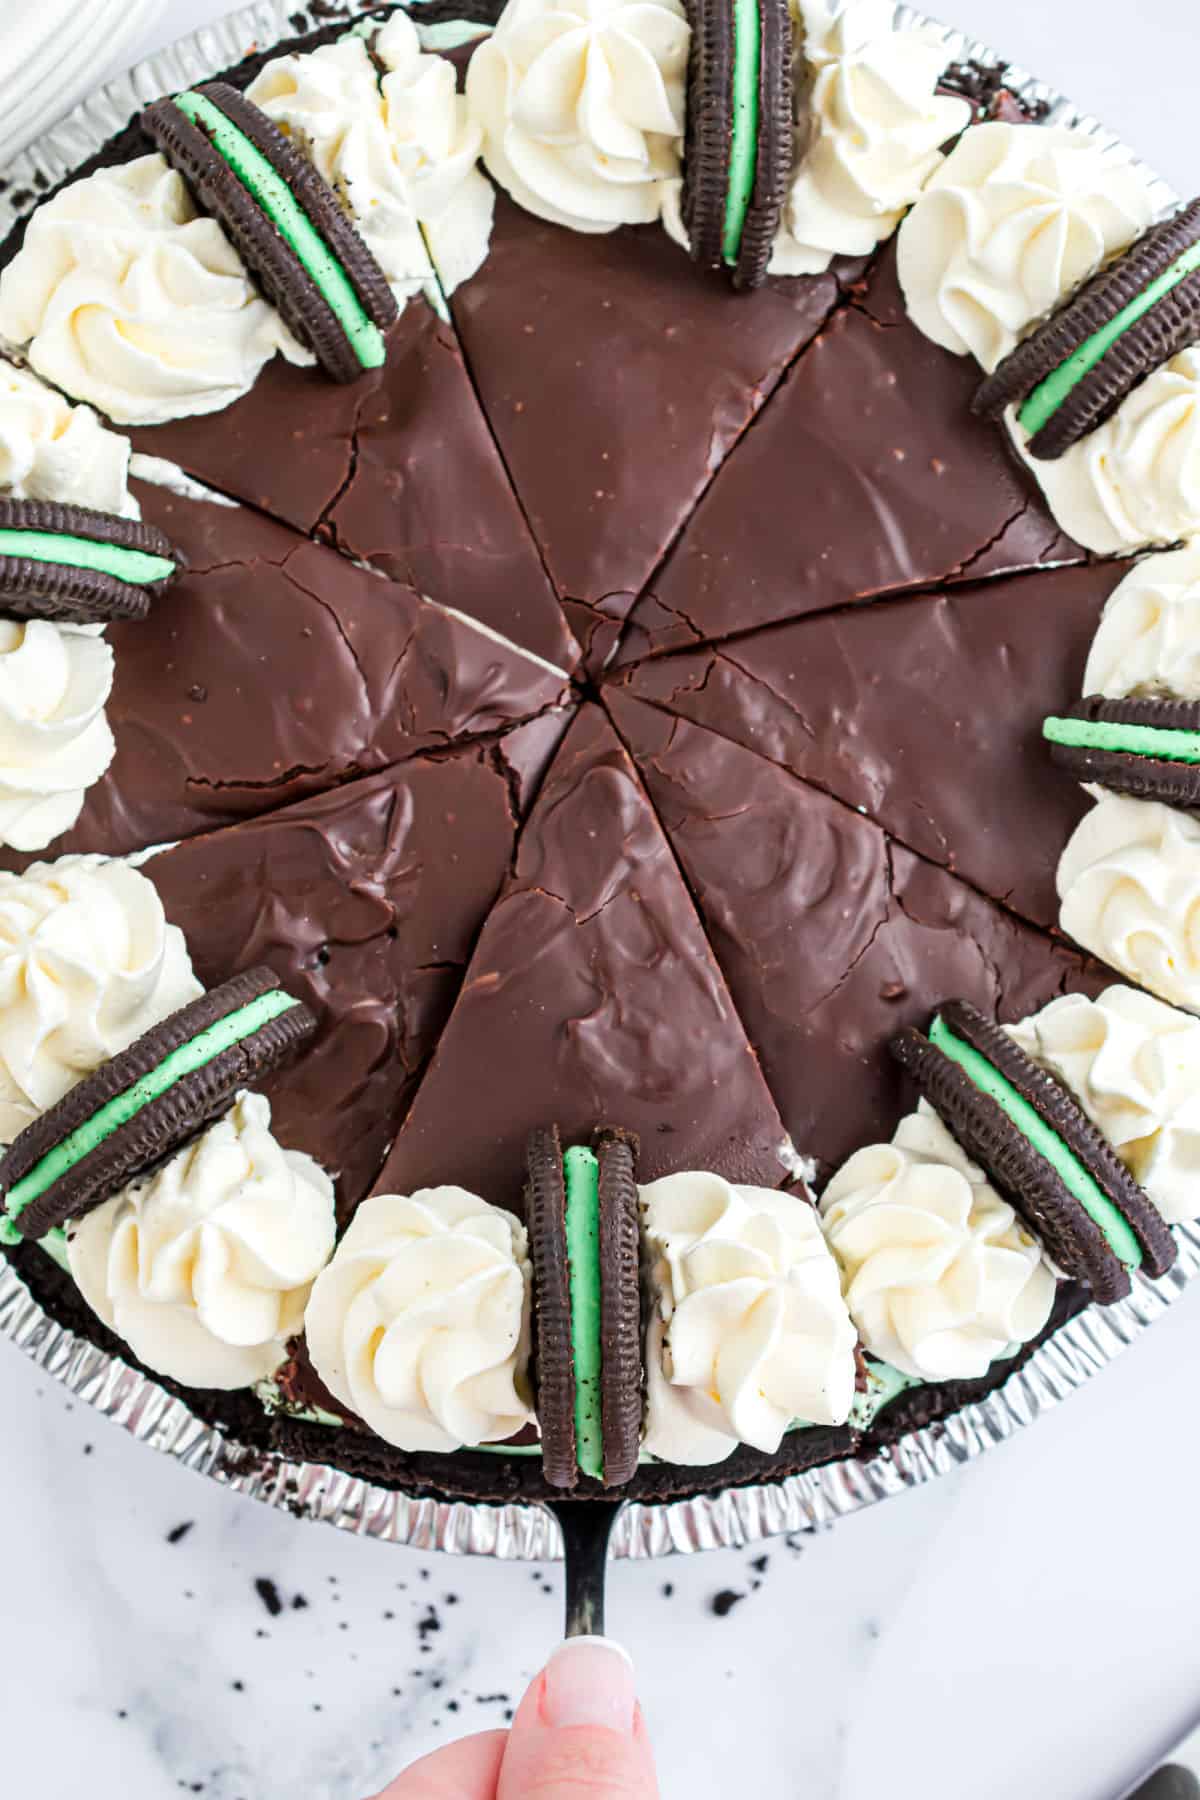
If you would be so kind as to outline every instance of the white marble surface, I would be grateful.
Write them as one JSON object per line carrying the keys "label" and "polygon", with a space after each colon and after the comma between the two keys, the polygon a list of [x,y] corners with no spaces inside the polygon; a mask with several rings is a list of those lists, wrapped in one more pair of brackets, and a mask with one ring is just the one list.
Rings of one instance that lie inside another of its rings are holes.
{"label": "white marble surface", "polygon": [[[1112,1800],[1200,1711],[1200,1561],[1195,1554],[1200,1294],[1196,1294],[1059,1413],[960,1475],[852,1520],[821,1540],[748,1552],[615,1570],[611,1623],[638,1657],[668,1800],[715,1800],[739,1788],[772,1800]],[[6,1346],[0,1348],[0,1422],[7,1535],[0,1580],[0,1763],[5,1791],[29,1800],[166,1800],[191,1791],[212,1800],[360,1800],[402,1764],[458,1731],[496,1725],[554,1640],[560,1606],[555,1572],[433,1558],[339,1537],[243,1502],[154,1457],[66,1398]],[[953,0],[954,17],[1086,100],[1189,193],[1196,184],[1192,134],[1195,28],[1193,0],[1142,0],[1136,9],[1099,8],[1089,0]],[[184,0],[166,7],[158,41],[219,14],[221,5]],[[262,1577],[276,1584],[285,1609],[272,1618],[254,1585]],[[724,1618],[711,1605],[723,1591],[743,1596]]]}

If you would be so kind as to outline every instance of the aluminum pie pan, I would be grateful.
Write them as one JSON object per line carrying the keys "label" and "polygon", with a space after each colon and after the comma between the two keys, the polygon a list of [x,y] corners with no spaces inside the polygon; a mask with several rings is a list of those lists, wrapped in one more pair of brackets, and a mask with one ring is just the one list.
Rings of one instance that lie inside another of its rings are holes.
{"label": "aluminum pie pan", "polygon": [[[1176,1229],[1179,1261],[1166,1278],[1154,1284],[1138,1276],[1130,1298],[1106,1310],[1092,1306],[1059,1330],[996,1392],[866,1458],[838,1462],[779,1481],[658,1504],[630,1502],[616,1524],[612,1554],[633,1559],[745,1546],[776,1536],[815,1532],[878,1501],[926,1483],[973,1460],[1051,1410],[1111,1362],[1181,1296],[1200,1270],[1199,1222]],[[323,1521],[341,1530],[419,1549],[511,1560],[555,1560],[562,1552],[560,1528],[545,1507],[533,1504],[496,1505],[407,1495],[322,1464],[292,1461],[272,1452],[244,1448],[149,1376],[52,1319],[33,1298],[11,1264],[0,1256],[0,1339],[9,1339],[47,1374],[141,1442],[221,1485],[299,1518]],[[144,106],[300,34],[382,10],[349,0],[258,0],[166,48],[91,96],[8,164],[0,191],[0,240],[47,193],[91,157]],[[1005,68],[1004,85],[1054,123],[1086,130],[1106,147],[1128,149],[1097,120],[987,47],[907,6],[896,7],[897,23],[922,25],[939,32],[951,62]],[[1135,157],[1163,211],[1178,199],[1168,184]]]}

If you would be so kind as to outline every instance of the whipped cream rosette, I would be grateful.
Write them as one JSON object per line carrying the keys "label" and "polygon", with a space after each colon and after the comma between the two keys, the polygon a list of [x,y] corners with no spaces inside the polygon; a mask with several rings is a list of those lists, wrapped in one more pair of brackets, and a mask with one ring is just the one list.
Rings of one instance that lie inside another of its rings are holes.
{"label": "whipped cream rosette", "polygon": [[440,1452],[507,1439],[534,1421],[529,1382],[531,1270],[525,1229],[513,1215],[458,1187],[442,1187],[405,1196],[376,1195],[359,1207],[332,1260],[315,1285],[305,1319],[308,1348],[316,1372],[332,1394],[387,1443],[403,1449]]}
{"label": "whipped cream rosette", "polygon": [[976,408],[1004,424],[1065,532],[1089,550],[1105,555],[1173,542],[1200,532],[1200,353],[1192,346],[1200,333],[1200,209],[1195,205],[1156,224],[1156,194],[1127,153],[1081,128],[991,123],[970,129],[930,183],[899,232],[899,268],[909,312],[923,333],[952,352],[972,354],[988,374]]}
{"label": "whipped cream rosette", "polygon": [[1200,1020],[1135,989],[1115,984],[1094,1000],[1080,994],[1062,996],[1009,1031],[1024,1051],[1068,1088],[1115,1149],[1164,1219],[1175,1225],[1200,1216]]}
{"label": "whipped cream rosette", "polygon": [[953,353],[973,355],[985,370],[993,370],[1035,322],[1042,319],[1115,253],[1133,243],[1154,217],[1155,201],[1145,177],[1124,150],[1102,145],[1090,132],[1074,127],[989,122],[968,129],[941,168],[932,177],[898,233],[899,271],[909,313],[924,334]]}
{"label": "whipped cream rosette", "polygon": [[[667,230],[705,267],[729,266],[740,288],[759,286],[766,276],[812,275],[826,271],[836,256],[865,256],[889,237],[944,157],[944,146],[966,127],[972,114],[968,101],[936,91],[951,56],[943,34],[928,25],[898,23],[896,9],[884,0],[759,0],[755,10],[714,0],[692,13],[693,41],[687,97],[687,176],[669,184],[662,211]],[[757,87],[756,105],[746,102]]]}
{"label": "whipped cream rosette", "polygon": [[90,407],[72,404],[28,370],[0,359],[0,491],[15,498],[76,504],[127,517],[138,517],[138,507],[127,486],[131,446],[125,438],[105,428]]}
{"label": "whipped cream rosette", "polygon": [[0,1142],[9,1143],[37,1116],[59,1101],[76,1082],[127,1046],[150,1027],[201,994],[181,931],[167,922],[157,890],[145,876],[125,862],[97,857],[65,857],[52,864],[35,864],[22,875],[0,874]]}
{"label": "whipped cream rosette", "polygon": [[396,12],[368,42],[358,35],[270,61],[247,90],[248,96],[300,147],[346,206],[400,301],[439,280],[448,294],[480,267],[487,252],[494,206],[493,190],[477,166],[483,138],[482,126],[469,115],[467,99],[457,93],[454,65],[422,50],[416,26],[403,12]]}
{"label": "whipped cream rosette", "polygon": [[857,1334],[843,1301],[837,1268],[822,1235],[816,1212],[805,1199],[772,1190],[734,1185],[711,1173],[679,1173],[643,1186],[640,1196],[652,1308],[646,1354],[648,1385],[645,1448],[650,1455],[681,1464],[702,1465],[722,1461],[741,1443],[772,1453],[795,1421],[840,1426],[849,1416],[855,1393]]}
{"label": "whipped cream rosette", "polygon": [[1117,794],[1105,794],[1080,824],[1062,853],[1057,878],[1062,927],[1082,946],[1127,977],[1166,1000],[1191,1010],[1200,1010],[1200,819],[1165,805]]}
{"label": "whipped cream rosette", "polygon": [[138,520],[139,509],[128,488],[129,441],[104,427],[88,406],[74,406],[29,371],[0,359],[0,684],[0,843],[21,851],[41,850],[76,823],[87,791],[108,769],[116,749],[105,711],[113,683],[114,654],[98,634],[108,617],[131,616],[149,605],[150,588],[130,587],[119,578],[125,564],[150,569],[150,559],[138,553],[142,539],[164,549],[166,540],[124,522]]}
{"label": "whipped cream rosette", "polygon": [[1114,416],[1052,462],[1028,456],[1024,431],[1014,420],[1011,427],[1017,446],[1040,483],[1051,509],[1062,528],[1086,548],[1101,554],[1123,553],[1200,534],[1200,349],[1187,349],[1153,372],[1125,399]]}
{"label": "whipped cream rosette", "polygon": [[1054,762],[1095,793],[1106,789],[1193,810],[1200,792],[1200,565],[1194,544],[1177,551],[1151,556],[1131,570],[1109,597],[1085,667],[1082,701],[1045,719],[1043,729]]}
{"label": "whipped cream rosette", "polygon": [[0,277],[0,335],[22,348],[35,371],[76,399],[88,402],[119,424],[145,424],[222,410],[250,388],[265,364],[278,352],[297,364],[311,361],[251,282],[228,239],[213,219],[198,216],[181,178],[155,153],[71,183],[32,214],[22,247]]}
{"label": "whipped cream rosette", "polygon": [[1038,1336],[1050,1318],[1057,1282],[1035,1238],[927,1105],[901,1121],[890,1144],[869,1146],[855,1154],[826,1188],[820,1205],[827,1240],[842,1270],[847,1305],[867,1351],[909,1376],[928,1382],[981,1378],[995,1361]]}
{"label": "whipped cream rosette", "polygon": [[686,76],[691,33],[682,0],[509,0],[493,35],[475,51],[467,75],[467,95],[472,119],[483,131],[483,159],[491,174],[528,212],[586,233],[608,231],[622,224],[650,223],[659,217],[680,171],[683,146]]}
{"label": "whipped cream rosette", "polygon": [[334,1185],[311,1157],[283,1149],[270,1132],[270,1104],[261,1096],[243,1092],[231,1111],[156,1173],[134,1183],[80,1220],[68,1233],[69,1267],[86,1301],[147,1367],[191,1386],[221,1389],[245,1388],[273,1373],[285,1358],[289,1341],[300,1331],[311,1286],[334,1250]]}
{"label": "whipped cream rosette", "polygon": [[805,67],[797,100],[796,158],[769,267],[772,275],[820,274],[837,255],[857,256],[869,253],[890,236],[944,161],[943,147],[970,123],[970,106],[965,100],[936,92],[950,56],[943,33],[923,25],[899,25],[891,0],[793,0],[798,46]]}
{"label": "whipped cream rosette", "polygon": [[0,616],[0,842],[22,851],[41,850],[73,825],[80,813],[87,788],[101,778],[111,761],[116,747],[104,712],[113,680],[113,652],[102,638],[43,620],[13,620]]}
{"label": "whipped cream rosette", "polygon": [[1178,550],[1149,556],[1135,566],[1110,596],[1091,647],[1082,684],[1084,695],[1200,700],[1200,544],[1191,543]]}

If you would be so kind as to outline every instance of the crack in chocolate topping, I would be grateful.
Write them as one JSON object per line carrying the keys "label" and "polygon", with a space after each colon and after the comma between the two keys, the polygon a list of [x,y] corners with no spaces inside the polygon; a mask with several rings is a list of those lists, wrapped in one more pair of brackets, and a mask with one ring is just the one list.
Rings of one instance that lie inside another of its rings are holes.
{"label": "crack in chocolate topping", "polygon": [[[838,605],[1083,559],[1084,553],[1061,535],[1027,473],[1008,455],[1000,436],[970,414],[974,370],[926,339],[908,318],[896,275],[894,245],[885,249],[859,302],[841,309],[797,363],[741,448],[713,480],[681,540],[634,607],[618,657],[621,662],[710,641]],[[786,521],[786,528],[763,529],[764,520]]]}
{"label": "crack in chocolate topping", "polygon": [[897,844],[861,814],[727,738],[615,692],[612,709],[702,911],[707,932],[793,1141],[828,1171],[862,1144],[886,1140],[913,1099],[911,1089],[888,1055],[887,1040],[906,1023],[922,1024],[940,999],[961,994],[1003,1020],[1026,1016],[1065,991],[1099,992],[1106,974],[1053,937],[1029,927],[940,867]]}

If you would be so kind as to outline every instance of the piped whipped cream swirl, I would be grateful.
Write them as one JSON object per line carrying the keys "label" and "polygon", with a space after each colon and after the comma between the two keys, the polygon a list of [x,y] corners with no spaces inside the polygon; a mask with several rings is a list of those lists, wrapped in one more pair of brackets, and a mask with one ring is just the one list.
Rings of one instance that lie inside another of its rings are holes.
{"label": "piped whipped cream swirl", "polygon": [[1037,1242],[1026,1230],[1011,1205],[995,1192],[980,1169],[972,1164],[935,1114],[925,1107],[900,1122],[891,1144],[866,1147],[849,1159],[820,1200],[826,1237],[842,1269],[847,1303],[867,1351],[910,1376],[925,1381],[980,1378],[1014,1344],[1030,1342],[1046,1326],[1057,1284]]}
{"label": "piped whipped cream swirl", "polygon": [[189,1386],[223,1389],[245,1388],[273,1373],[285,1358],[289,1340],[298,1334],[312,1283],[332,1253],[335,1234],[334,1189],[326,1173],[308,1156],[281,1148],[270,1131],[270,1107],[263,1097],[243,1092],[231,1112],[157,1172],[86,1215],[68,1233],[68,1253],[72,1274],[89,1305],[147,1367]]}
{"label": "piped whipped cream swirl", "polygon": [[796,160],[769,272],[786,276],[824,272],[836,255],[865,255],[892,234],[944,160],[942,146],[965,129],[972,114],[967,101],[935,92],[949,58],[945,43],[933,28],[898,25],[891,0],[796,0],[807,84],[799,97]]}
{"label": "piped whipped cream swirl", "polygon": [[130,449],[127,439],[106,429],[89,407],[72,405],[29,371],[0,359],[0,492],[15,498],[74,504],[135,518],[139,510],[127,487]]}
{"label": "piped whipped cream swirl", "polygon": [[721,1462],[742,1442],[772,1454],[793,1422],[840,1426],[848,1418],[855,1391],[857,1336],[842,1297],[837,1268],[823,1239],[815,1209],[804,1199],[775,1191],[731,1184],[710,1173],[679,1173],[642,1187],[641,1198],[650,1283],[655,1305],[647,1342],[648,1400],[645,1448],[651,1455],[686,1466]]}
{"label": "piped whipped cream swirl", "polygon": [[88,788],[104,774],[116,750],[105,712],[113,678],[113,653],[102,636],[44,621],[22,621],[0,618],[0,842],[22,851],[41,850],[76,823]]}
{"label": "piped whipped cream swirl", "polygon": [[471,116],[483,130],[485,164],[495,178],[528,212],[582,232],[606,232],[622,224],[652,223],[677,191],[682,159],[686,80],[690,33],[682,0],[509,0],[494,34],[474,52],[466,78]]}
{"label": "piped whipped cream swirl", "polygon": [[1175,1225],[1200,1216],[1200,1020],[1134,989],[1115,984],[1094,1000],[1080,994],[1063,996],[1009,1031],[1030,1057],[1062,1082],[1111,1144],[1167,1222]]}
{"label": "piped whipped cream swirl", "polygon": [[343,200],[401,303],[434,280],[430,256],[447,293],[477,271],[486,256],[494,208],[494,192],[477,165],[483,139],[482,127],[469,116],[467,100],[456,92],[455,66],[443,57],[423,52],[414,21],[400,10],[377,32],[371,47],[359,36],[269,61],[247,93],[305,153]]}
{"label": "piped whipped cream swirl", "polygon": [[504,1440],[534,1421],[528,1382],[531,1271],[525,1229],[513,1215],[458,1187],[421,1190],[410,1196],[380,1195],[367,1200],[358,1210],[329,1267],[316,1282],[306,1316],[307,1342],[313,1365],[330,1392],[386,1442],[407,1451],[449,1452],[464,1446]]}
{"label": "piped whipped cream swirl", "polygon": [[1057,878],[1062,928],[1087,950],[1131,980],[1172,1003],[1194,1011],[1200,1010],[1200,818],[1159,803],[1106,792],[1077,828],[1061,857]]}
{"label": "piped whipped cream swirl", "polygon": [[[1114,416],[1052,462],[1026,457],[1060,526],[1085,548],[1107,555],[1200,536],[1200,350],[1193,347],[1157,369],[1130,393]],[[1012,418],[1009,425],[1019,451],[1025,456],[1025,436]]]}
{"label": "piped whipped cream swirl", "polygon": [[1084,695],[1155,697],[1200,700],[1200,542],[1175,551],[1150,556],[1135,566],[1108,599],[1088,658],[1083,685]]}
{"label": "piped whipped cream swirl", "polygon": [[223,409],[251,387],[266,362],[279,351],[296,364],[312,361],[252,283],[217,221],[197,215],[182,180],[157,152],[120,167],[103,169],[66,187],[34,212],[21,250],[0,276],[0,335],[24,349],[34,370],[78,400],[88,402],[117,423],[145,424]]}
{"label": "piped whipped cream swirl", "polygon": [[181,931],[167,922],[159,896],[150,879],[121,860],[70,855],[52,863],[33,864],[23,875],[0,873],[0,1142],[7,1143],[76,1084],[145,1031],[201,994]]}
{"label": "piped whipped cream swirl", "polygon": [[911,317],[926,336],[954,353],[972,354],[987,371],[993,370],[1033,324],[1051,312],[1114,253],[1130,245],[1152,222],[1156,206],[1147,182],[1124,150],[1105,147],[1090,133],[1067,127],[989,122],[970,128],[930,181],[898,233],[899,273]]}

